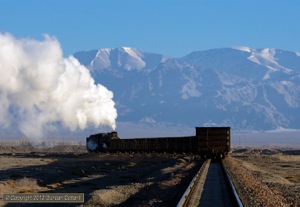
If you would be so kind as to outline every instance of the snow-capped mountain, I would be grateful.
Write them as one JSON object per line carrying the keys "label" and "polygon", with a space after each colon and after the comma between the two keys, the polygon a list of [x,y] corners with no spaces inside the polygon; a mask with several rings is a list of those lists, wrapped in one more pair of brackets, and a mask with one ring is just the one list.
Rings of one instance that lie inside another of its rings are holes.
{"label": "snow-capped mountain", "polygon": [[124,47],[123,48],[105,49],[78,52],[74,54],[81,64],[89,68],[96,82],[102,84],[114,92],[114,99],[117,104],[118,114],[118,121],[144,122],[151,123],[166,122],[191,126],[214,125],[224,125],[244,129],[267,130],[279,128],[295,128],[300,129],[300,53],[267,48],[263,49],[255,49],[243,47],[224,48],[193,52],[181,58],[173,58],[162,55],[143,52],[137,49]]}
{"label": "snow-capped mountain", "polygon": [[113,70],[118,73],[122,73],[122,70],[130,71],[131,70],[139,70],[144,69],[142,70],[150,69],[156,67],[158,63],[167,57],[161,55],[149,53],[144,53],[137,49],[134,48],[124,47],[121,48],[113,49],[111,48],[96,50],[77,52],[74,56],[79,59],[81,63],[96,72],[104,69],[108,69]]}

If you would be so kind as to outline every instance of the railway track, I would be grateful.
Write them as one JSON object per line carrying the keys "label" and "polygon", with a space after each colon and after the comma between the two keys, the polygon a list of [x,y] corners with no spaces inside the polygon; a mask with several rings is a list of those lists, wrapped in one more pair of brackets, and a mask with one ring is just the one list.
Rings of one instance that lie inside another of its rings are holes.
{"label": "railway track", "polygon": [[223,166],[221,160],[213,160],[209,159],[204,162],[202,166],[188,187],[178,204],[177,207],[190,206],[188,207],[199,206],[243,206],[234,188],[232,183],[229,178],[226,171]]}

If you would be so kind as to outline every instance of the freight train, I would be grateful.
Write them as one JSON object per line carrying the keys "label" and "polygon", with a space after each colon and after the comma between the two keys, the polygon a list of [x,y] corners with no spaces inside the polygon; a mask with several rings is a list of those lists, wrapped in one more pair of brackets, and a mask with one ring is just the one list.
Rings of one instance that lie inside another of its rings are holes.
{"label": "freight train", "polygon": [[204,157],[213,157],[217,156],[224,157],[230,152],[230,127],[196,127],[196,136],[172,137],[141,138],[123,139],[119,139],[117,132],[104,133],[100,133],[92,135],[86,138],[86,144],[88,152],[100,152],[104,153],[109,152],[113,153],[118,152],[146,152],[187,153],[198,154]]}

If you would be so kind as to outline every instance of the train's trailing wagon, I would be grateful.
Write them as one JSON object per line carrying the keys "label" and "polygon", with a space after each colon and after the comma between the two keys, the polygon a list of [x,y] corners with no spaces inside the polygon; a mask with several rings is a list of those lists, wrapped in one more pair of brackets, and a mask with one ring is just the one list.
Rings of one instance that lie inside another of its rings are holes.
{"label": "train's trailing wagon", "polygon": [[89,136],[86,140],[87,144],[87,148],[89,152],[156,152],[179,153],[188,153],[199,154],[205,157],[210,157],[218,155],[223,157],[227,155],[230,150],[230,127],[196,127],[196,136],[172,137],[139,138],[127,139],[119,139],[117,132],[105,133],[101,133]]}
{"label": "train's trailing wagon", "polygon": [[230,127],[196,127],[196,135],[198,142],[198,152],[203,155],[209,155],[207,156],[215,155],[226,156],[230,150]]}

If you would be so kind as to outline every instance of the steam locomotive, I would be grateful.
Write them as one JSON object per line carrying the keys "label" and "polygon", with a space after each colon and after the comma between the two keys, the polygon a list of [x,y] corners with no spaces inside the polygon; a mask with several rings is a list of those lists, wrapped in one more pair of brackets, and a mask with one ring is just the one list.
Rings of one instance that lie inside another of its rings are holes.
{"label": "steam locomotive", "polygon": [[100,133],[92,135],[86,138],[86,147],[89,152],[99,152],[103,153],[110,152],[112,153],[117,152],[146,152],[187,153],[198,154],[204,157],[211,157],[216,156],[225,157],[229,153],[230,149],[230,127],[196,127],[196,136],[172,137],[141,138],[123,139],[119,139],[117,132],[104,133]]}

